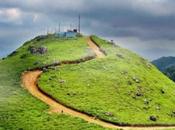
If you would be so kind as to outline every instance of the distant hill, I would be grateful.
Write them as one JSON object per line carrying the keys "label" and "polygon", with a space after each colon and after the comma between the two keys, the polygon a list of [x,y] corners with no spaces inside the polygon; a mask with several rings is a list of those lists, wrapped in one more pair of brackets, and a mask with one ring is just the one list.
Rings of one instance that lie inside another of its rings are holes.
{"label": "distant hill", "polygon": [[175,57],[170,56],[168,57],[162,57],[156,60],[152,61],[153,64],[161,71],[171,79],[174,81],[175,81]]}
{"label": "distant hill", "polygon": [[[174,94],[175,83],[168,78],[149,62],[138,55],[128,50],[112,44],[111,43],[96,36],[91,36],[91,40],[95,43],[96,48],[92,45],[87,44],[87,37],[83,36],[78,36],[75,38],[60,38],[53,35],[49,35],[45,36],[40,36],[28,41],[7,57],[0,60],[0,129],[5,130],[112,130],[92,123],[89,123],[81,118],[62,113],[50,113],[51,108],[40,100],[29,93],[21,84],[21,76],[24,72],[38,69],[44,71],[38,78],[37,84],[40,91],[50,96],[55,100],[70,108],[75,111],[81,112],[87,115],[93,116],[94,120],[98,119],[120,125],[152,125],[168,125],[175,124],[175,92]],[[105,55],[99,58],[97,54],[99,50]],[[85,57],[93,57],[93,59],[84,62]],[[57,66],[60,63],[71,63],[73,64],[61,64],[61,66]]]}
{"label": "distant hill", "polygon": [[168,68],[174,65],[175,63],[175,57],[170,56],[168,57],[162,57],[156,60],[152,61],[153,64],[157,66],[159,70],[164,71]]}

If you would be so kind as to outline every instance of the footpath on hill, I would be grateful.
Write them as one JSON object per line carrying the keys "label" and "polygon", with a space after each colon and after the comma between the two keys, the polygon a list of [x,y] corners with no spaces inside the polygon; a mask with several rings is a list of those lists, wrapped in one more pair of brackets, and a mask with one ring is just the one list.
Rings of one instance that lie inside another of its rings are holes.
{"label": "footpath on hill", "polygon": [[[23,87],[27,89],[32,95],[45,103],[50,106],[50,112],[53,113],[61,113],[69,115],[83,119],[88,122],[96,124],[106,128],[120,129],[129,130],[160,130],[171,129],[175,129],[175,126],[121,126],[110,123],[97,119],[94,117],[87,115],[89,114],[82,113],[80,112],[65,106],[52,98],[45,93],[40,90],[37,85],[37,81],[40,76],[42,73],[42,71],[38,69],[36,70],[25,72],[22,75],[22,83]],[[92,41],[90,37],[88,37],[87,40],[87,42],[89,46],[94,52],[95,53],[97,58],[103,58],[105,55],[96,44]],[[66,63],[64,64],[68,64],[70,63]],[[84,62],[86,61],[81,61]]]}

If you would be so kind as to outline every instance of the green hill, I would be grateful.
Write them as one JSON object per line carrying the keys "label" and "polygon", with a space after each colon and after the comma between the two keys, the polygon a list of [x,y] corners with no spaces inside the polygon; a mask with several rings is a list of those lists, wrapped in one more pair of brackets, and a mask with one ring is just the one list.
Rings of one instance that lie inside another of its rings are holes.
{"label": "green hill", "polygon": [[[20,77],[22,72],[30,68],[39,67],[43,65],[52,63],[59,60],[76,59],[83,57],[87,55],[93,55],[92,51],[88,47],[86,43],[86,38],[68,39],[60,39],[49,36],[43,39],[37,38],[27,42],[13,53],[9,56],[3,60],[0,60],[0,129],[3,130],[55,130],[53,129],[60,130],[108,130],[99,126],[92,124],[86,122],[81,119],[73,117],[68,115],[50,114],[48,112],[50,108],[39,100],[31,96],[31,95],[28,91],[21,87],[21,81]],[[48,51],[44,54],[31,54],[29,50],[30,46],[38,48],[42,46],[47,47]]]}
{"label": "green hill", "polygon": [[[47,72],[42,75],[39,81],[39,87],[45,92],[52,96],[59,101],[73,108],[97,117],[101,119],[116,123],[125,124],[173,124],[175,120],[173,116],[174,104],[174,90],[175,84],[160,72],[153,66],[145,60],[137,55],[125,49],[123,49],[117,46],[114,47],[107,42],[96,37],[93,37],[96,42],[107,53],[106,57],[100,59],[96,59],[77,65],[65,65],[61,66],[58,70],[51,70]],[[157,117],[157,121],[151,121],[149,118],[152,116]],[[59,83],[59,80],[64,80],[66,83]]]}
{"label": "green hill", "polygon": [[[38,84],[40,89],[60,102],[78,111],[92,115],[97,118],[110,122],[121,124],[140,124],[144,125],[157,124],[175,124],[175,113],[174,109],[175,95],[174,90],[175,84],[160,72],[152,65],[147,61],[135,54],[127,50],[111,44],[95,36],[91,37],[106,55],[104,58],[98,58],[78,64],[64,65],[44,70],[44,72],[39,79]],[[48,114],[49,107],[31,95],[28,91],[21,87],[21,74],[25,71],[34,68],[40,68],[43,66],[55,63],[56,64],[61,61],[75,60],[89,56],[94,56],[94,53],[87,44],[86,37],[80,37],[69,39],[57,38],[51,35],[49,36],[39,37],[27,42],[13,53],[6,58],[0,61],[0,129],[11,130],[49,130],[53,129],[62,130],[106,130],[106,129],[94,124],[90,124],[82,119],[62,114]]]}
{"label": "green hill", "polygon": [[175,57],[170,56],[168,57],[162,57],[158,59],[152,61],[153,64],[158,67],[159,70],[164,71],[168,68],[174,65],[175,65]]}

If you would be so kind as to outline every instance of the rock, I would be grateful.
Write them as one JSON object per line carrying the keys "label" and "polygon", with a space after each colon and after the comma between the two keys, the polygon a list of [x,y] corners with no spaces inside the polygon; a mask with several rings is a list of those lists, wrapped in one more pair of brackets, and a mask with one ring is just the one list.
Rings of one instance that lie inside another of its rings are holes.
{"label": "rock", "polygon": [[139,86],[137,88],[136,96],[143,96],[143,93],[142,88],[143,87]]}
{"label": "rock", "polygon": [[144,100],[144,104],[148,105],[149,104],[149,100],[145,99]]}
{"label": "rock", "polygon": [[140,81],[137,77],[133,77],[133,79],[136,83],[140,83]]}
{"label": "rock", "polygon": [[48,69],[55,70],[56,70],[56,66],[49,66]]}
{"label": "rock", "polygon": [[39,52],[37,53],[44,54],[47,52],[47,48],[45,47],[39,47],[37,51]]}
{"label": "rock", "polygon": [[65,83],[65,80],[59,80],[59,83]]}
{"label": "rock", "polygon": [[125,71],[122,71],[121,74],[127,74],[129,72]]}
{"label": "rock", "polygon": [[150,106],[144,106],[143,109],[148,110],[150,109]]}
{"label": "rock", "polygon": [[71,92],[66,94],[69,96],[75,96],[76,94],[77,93],[73,93]]}
{"label": "rock", "polygon": [[139,79],[136,79],[135,81],[136,83],[140,83]]}
{"label": "rock", "polygon": [[31,54],[36,54],[37,50],[34,46],[29,46],[28,51],[30,51]]}
{"label": "rock", "polygon": [[153,116],[151,116],[148,118],[152,121],[157,121],[157,117]]}
{"label": "rock", "polygon": [[128,81],[128,85],[132,85],[132,82],[130,81]]}
{"label": "rock", "polygon": [[172,111],[173,114],[175,114],[175,111]]}
{"label": "rock", "polygon": [[113,113],[111,112],[106,112],[105,115],[109,116],[113,116]]}
{"label": "rock", "polygon": [[45,54],[47,52],[47,48],[45,47],[39,47],[29,46],[28,50],[29,50],[31,54]]}
{"label": "rock", "polygon": [[149,63],[146,64],[148,68],[151,68],[153,66]]}
{"label": "rock", "polygon": [[58,61],[54,61],[53,64],[56,65],[57,65],[62,63]]}
{"label": "rock", "polygon": [[46,68],[41,69],[44,71],[42,72],[48,72],[48,69]]}
{"label": "rock", "polygon": [[134,94],[132,97],[133,99],[137,99],[137,98]]}
{"label": "rock", "polygon": [[116,54],[116,56],[122,59],[124,59],[124,56],[120,54]]}
{"label": "rock", "polygon": [[163,95],[164,93],[166,92],[162,89],[160,90]]}
{"label": "rock", "polygon": [[137,91],[136,96],[142,96],[144,95],[140,92],[138,92]]}
{"label": "rock", "polygon": [[160,110],[160,106],[158,106],[157,105],[156,110]]}

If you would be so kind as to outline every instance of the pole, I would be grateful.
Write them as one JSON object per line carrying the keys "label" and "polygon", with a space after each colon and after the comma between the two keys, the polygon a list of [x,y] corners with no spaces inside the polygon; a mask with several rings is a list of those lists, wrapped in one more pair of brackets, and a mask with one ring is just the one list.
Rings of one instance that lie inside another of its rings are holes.
{"label": "pole", "polygon": [[80,27],[81,21],[80,20],[81,18],[79,13],[78,22],[78,31],[80,34],[81,28],[80,30],[81,25]]}
{"label": "pole", "polygon": [[61,25],[59,21],[59,33],[61,30],[61,26],[60,28]]}

